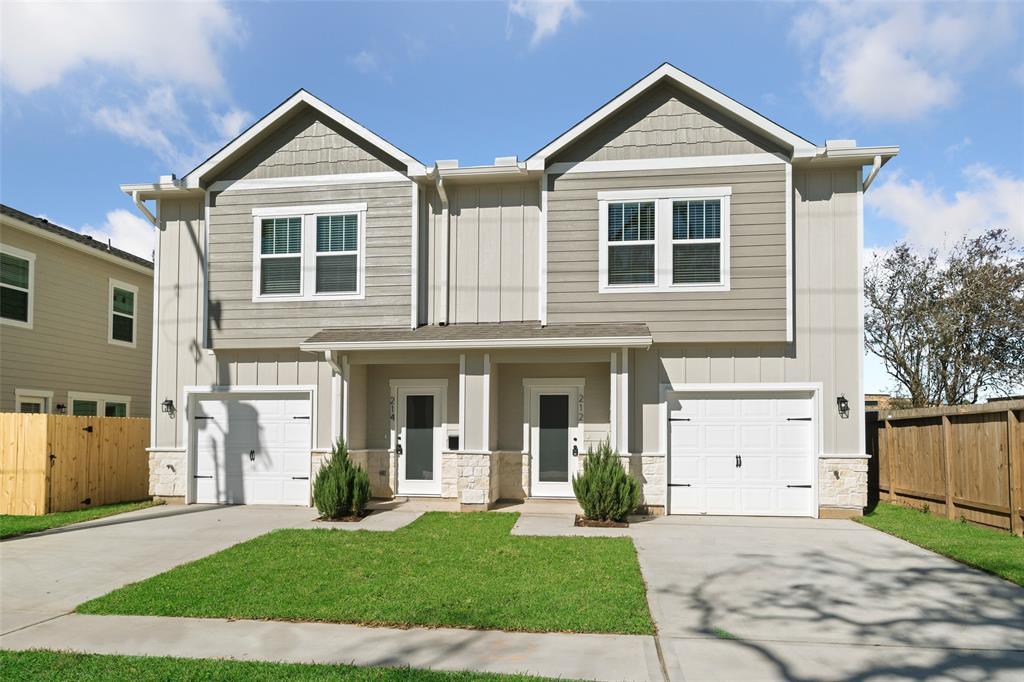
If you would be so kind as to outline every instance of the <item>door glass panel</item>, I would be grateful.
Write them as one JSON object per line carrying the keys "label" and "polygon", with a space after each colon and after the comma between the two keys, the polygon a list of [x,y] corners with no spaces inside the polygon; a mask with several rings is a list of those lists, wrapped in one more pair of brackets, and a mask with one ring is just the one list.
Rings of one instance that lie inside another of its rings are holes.
{"label": "door glass panel", "polygon": [[539,424],[538,481],[543,482],[569,482],[569,432],[568,425],[569,397],[565,395],[539,395]]}
{"label": "door glass panel", "polygon": [[434,480],[434,395],[409,395],[406,399],[405,431],[406,435],[405,450],[405,480]]}

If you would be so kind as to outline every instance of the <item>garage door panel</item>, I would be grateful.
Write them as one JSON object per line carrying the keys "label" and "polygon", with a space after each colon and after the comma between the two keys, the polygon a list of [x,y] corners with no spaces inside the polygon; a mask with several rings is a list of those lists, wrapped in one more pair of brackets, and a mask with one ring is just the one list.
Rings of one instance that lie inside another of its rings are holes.
{"label": "garage door panel", "polygon": [[311,402],[308,394],[283,394],[221,396],[199,399],[196,403],[196,415],[212,418],[194,420],[197,430],[195,444],[196,500],[200,502],[275,504],[308,504],[311,436],[311,420],[297,418],[311,415]]}
{"label": "garage door panel", "polygon": [[805,420],[813,415],[813,396],[809,392],[779,391],[760,393],[750,391],[733,393],[702,393],[679,396],[674,415],[693,415],[690,422],[671,422],[669,468],[671,513],[774,515],[813,515],[814,492],[812,488],[787,488],[786,485],[805,485],[813,481],[816,470],[814,422]]}

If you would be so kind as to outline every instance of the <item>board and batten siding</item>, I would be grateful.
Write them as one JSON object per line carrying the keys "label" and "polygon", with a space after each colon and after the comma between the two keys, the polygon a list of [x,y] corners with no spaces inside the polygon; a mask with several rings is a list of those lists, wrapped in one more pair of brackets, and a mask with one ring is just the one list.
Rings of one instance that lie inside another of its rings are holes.
{"label": "board and batten siding", "polygon": [[[212,348],[251,347],[294,347],[323,328],[346,326],[408,326],[410,321],[411,275],[412,186],[409,181],[281,189],[231,190],[213,194],[209,211],[211,225],[209,238],[210,260],[210,340]],[[253,301],[253,209],[259,207],[311,205],[366,202],[365,295],[364,299],[324,301]]]}
{"label": "board and batten siding", "polygon": [[156,409],[153,415],[154,435],[153,447],[160,449],[185,449],[181,420],[185,418],[183,390],[187,386],[275,386],[316,385],[318,399],[315,447],[328,448],[331,443],[331,368],[318,355],[300,351],[296,348],[209,351],[203,348],[203,329],[202,246],[205,241],[204,207],[202,198],[179,200],[164,199],[159,209],[164,229],[159,234],[160,265],[158,271],[159,321],[155,346],[155,405],[166,399],[173,400],[177,411],[173,417]]}
{"label": "board and batten siding", "polygon": [[668,83],[649,89],[585,136],[551,158],[551,163],[681,157],[778,152],[782,150]]}
{"label": "board and batten siding", "polygon": [[[448,187],[450,226],[448,269],[450,280],[448,322],[453,323],[479,323],[539,320],[538,296],[540,191],[537,181],[509,183],[462,184]],[[444,219],[436,191],[431,191],[426,198],[429,211],[427,242],[422,247],[426,253],[427,279],[426,291],[428,324],[441,320],[439,301],[443,300],[444,270]]]}
{"label": "board and batten siding", "polygon": [[[547,212],[548,254],[548,323],[646,322],[656,342],[748,342],[785,341],[787,330],[786,307],[786,165],[776,164],[707,168],[564,174],[549,177]],[[599,192],[632,189],[682,188],[689,187],[731,187],[730,291],[705,292],[599,293]]]}
{"label": "board and batten siding", "polygon": [[[0,238],[3,244],[35,254],[33,276],[32,329],[0,324],[0,412],[15,412],[15,390],[22,389],[53,392],[52,405],[63,404],[71,411],[67,398],[68,392],[98,393],[131,397],[129,417],[147,417],[150,413],[150,380],[153,277],[4,223]],[[109,343],[110,278],[139,287],[136,299],[136,343],[134,348]]]}
{"label": "board and batten siding", "polygon": [[[661,384],[821,382],[822,386],[823,436],[822,451],[826,454],[863,454],[863,411],[861,369],[863,354],[862,313],[858,296],[861,238],[858,224],[860,169],[794,171],[793,177],[794,192],[795,338],[792,343],[734,343],[656,344],[646,351],[632,350],[630,376],[633,410],[631,417],[631,452],[663,452],[661,441],[664,428],[658,408]],[[844,394],[850,402],[850,416],[843,419],[838,413],[835,400]]]}
{"label": "board and batten siding", "polygon": [[305,108],[279,125],[278,129],[242,158],[218,175],[217,180],[261,179],[286,177],[378,172],[393,170],[404,170],[404,165],[370,146],[362,140],[313,109]]}

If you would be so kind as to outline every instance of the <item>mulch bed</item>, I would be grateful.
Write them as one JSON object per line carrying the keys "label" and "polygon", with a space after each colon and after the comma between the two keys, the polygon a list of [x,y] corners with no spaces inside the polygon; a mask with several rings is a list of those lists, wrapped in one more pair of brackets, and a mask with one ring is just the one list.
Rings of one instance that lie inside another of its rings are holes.
{"label": "mulch bed", "polygon": [[335,522],[356,523],[363,521],[366,518],[373,513],[373,511],[369,511],[360,516],[356,515],[352,515],[335,518],[331,518],[319,517],[314,520],[320,522],[331,523]]}
{"label": "mulch bed", "polygon": [[580,527],[620,528],[626,528],[630,526],[627,522],[618,522],[610,520],[598,520],[588,519],[580,515],[575,515],[575,526]]}

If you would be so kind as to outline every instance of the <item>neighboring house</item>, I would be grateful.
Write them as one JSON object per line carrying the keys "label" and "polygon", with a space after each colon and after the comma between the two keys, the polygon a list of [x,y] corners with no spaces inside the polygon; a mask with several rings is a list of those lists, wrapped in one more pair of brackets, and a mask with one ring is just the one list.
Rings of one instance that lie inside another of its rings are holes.
{"label": "neighboring house", "polygon": [[890,407],[892,400],[891,394],[887,393],[869,393],[864,396],[864,403],[867,411],[876,411],[886,409]]}
{"label": "neighboring house", "polygon": [[0,207],[0,411],[83,415],[149,417],[150,405],[153,264],[142,258],[5,205]]}
{"label": "neighboring house", "polygon": [[156,276],[160,293],[154,402],[155,428],[151,459],[152,494],[200,502],[308,504],[311,478],[334,441],[342,437],[369,473],[376,496],[440,496],[483,507],[500,498],[573,497],[571,479],[587,449],[608,438],[643,484],[644,503],[654,512],[818,516],[859,514],[867,497],[864,408],[859,400],[841,415],[836,398],[862,394],[861,254],[863,192],[896,147],[858,148],[850,141],[813,144],[666,63],[524,161],[502,156],[491,166],[461,167],[453,160],[427,166],[305,91],[299,91],[186,176],[122,187],[160,228]]}

